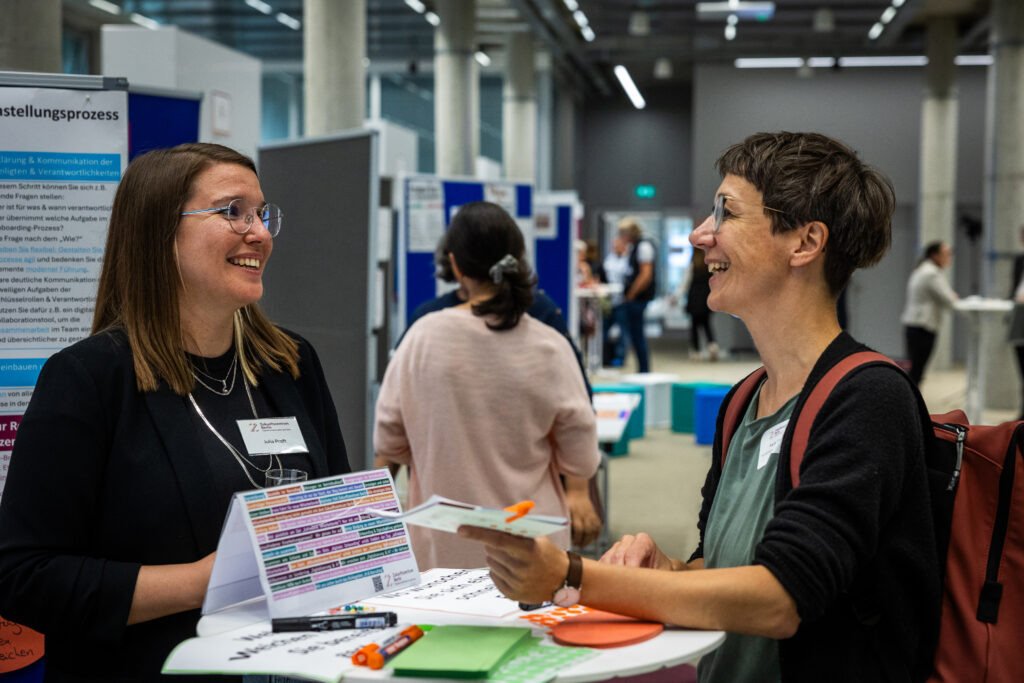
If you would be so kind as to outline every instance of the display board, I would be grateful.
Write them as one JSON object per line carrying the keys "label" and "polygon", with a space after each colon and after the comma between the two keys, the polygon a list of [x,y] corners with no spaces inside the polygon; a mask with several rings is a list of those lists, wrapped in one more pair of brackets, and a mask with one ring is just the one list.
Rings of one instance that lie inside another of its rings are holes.
{"label": "display board", "polygon": [[563,312],[571,334],[578,329],[578,303],[574,293],[577,278],[575,240],[579,233],[578,226],[583,214],[583,208],[575,191],[537,193],[534,203],[535,268],[538,274],[538,286],[557,303]]}
{"label": "display board", "polygon": [[[128,160],[127,147],[128,107],[124,80],[0,72],[0,349],[0,496],[3,488],[17,430],[43,364],[54,352],[89,335],[112,198]],[[0,676],[9,672],[26,682],[42,679],[43,635],[0,617]]]}
{"label": "display board", "polygon": [[475,201],[490,201],[503,206],[516,221],[523,233],[529,260],[534,263],[533,190],[530,183],[504,180],[445,179],[429,175],[401,176],[400,183],[400,213],[396,259],[398,264],[397,277],[397,335],[404,331],[407,321],[418,306],[451,288],[435,277],[434,253],[440,238],[460,206]]}
{"label": "display board", "polygon": [[264,296],[260,304],[275,323],[299,333],[312,343],[320,358],[336,409],[353,471],[372,467],[372,389],[377,364],[374,329],[381,327],[382,283],[378,276],[376,243],[379,196],[377,131],[357,131],[337,135],[271,144],[259,148],[258,165],[263,195],[280,206],[284,215],[281,233],[274,239],[274,250],[264,275]]}
{"label": "display board", "polygon": [[129,142],[129,160],[145,152],[160,148],[168,148],[184,143],[197,141],[199,137],[201,93],[193,93],[131,88],[128,94]]}

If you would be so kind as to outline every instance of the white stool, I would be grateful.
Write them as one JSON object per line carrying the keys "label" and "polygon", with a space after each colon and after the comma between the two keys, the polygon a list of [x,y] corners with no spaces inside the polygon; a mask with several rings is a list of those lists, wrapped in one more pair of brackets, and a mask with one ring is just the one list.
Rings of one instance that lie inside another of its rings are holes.
{"label": "white stool", "polygon": [[645,405],[645,426],[649,427],[666,428],[671,425],[671,392],[672,384],[680,381],[680,376],[670,373],[636,373],[622,376],[620,380],[624,383],[638,385],[644,387]]}

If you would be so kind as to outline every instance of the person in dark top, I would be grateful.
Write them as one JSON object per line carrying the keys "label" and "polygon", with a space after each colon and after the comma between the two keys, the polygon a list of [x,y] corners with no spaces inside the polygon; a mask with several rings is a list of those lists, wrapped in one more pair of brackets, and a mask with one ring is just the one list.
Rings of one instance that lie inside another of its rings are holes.
{"label": "person in dark top", "polygon": [[[262,275],[283,220],[279,208],[266,202],[251,159],[218,144],[188,144],[144,154],[128,165],[115,195],[90,336],[56,353],[45,363],[18,431],[0,509],[0,615],[46,634],[46,681],[159,681],[162,664],[175,645],[195,634],[221,530],[233,493],[264,486],[270,468],[297,468],[317,478],[351,471],[337,416],[316,352],[303,338],[272,325],[256,306],[263,293]],[[276,455],[249,455],[236,420],[294,415],[308,452]]]}
{"label": "person in dark top", "polygon": [[896,366],[869,366],[845,376],[832,390],[811,427],[794,486],[788,459],[797,413],[818,380],[841,359],[866,348],[839,329],[835,301],[856,268],[876,264],[890,245],[895,196],[890,182],[843,144],[818,133],[758,133],[727,149],[716,162],[722,178],[711,214],[690,236],[691,243],[704,251],[711,274],[709,307],[741,318],[750,332],[767,372],[732,436],[723,464],[721,412],[698,520],[701,541],[689,560],[669,558],[646,533],[624,537],[598,562],[579,559],[540,539],[526,539],[483,528],[461,527],[459,534],[487,543],[491,576],[504,595],[526,602],[568,602],[685,627],[728,631],[723,645],[700,659],[697,679],[703,683],[742,681],[924,682],[930,674],[940,619],[941,584],[924,457],[931,429],[915,386]]}
{"label": "person in dark top", "polygon": [[718,348],[710,322],[712,312],[708,305],[707,300],[710,293],[710,273],[706,264],[703,250],[695,249],[691,264],[690,277],[685,311],[691,316],[691,345],[692,353],[699,357],[701,349],[699,332],[703,330],[707,343],[710,360],[718,360]]}
{"label": "person in dark top", "polygon": [[[1024,254],[1017,254],[1014,258],[1009,298],[1015,303],[1008,336],[1010,344],[1014,347],[1020,378],[1022,393],[1024,393]],[[1024,420],[1024,396],[1022,396],[1021,409],[1019,420]],[[1020,235],[1022,243],[1024,243],[1024,226],[1020,227]]]}
{"label": "person in dark top", "polygon": [[638,372],[645,373],[650,371],[649,352],[644,329],[644,314],[648,303],[655,298],[656,286],[656,270],[657,252],[651,240],[643,236],[643,231],[637,219],[628,217],[619,222],[619,235],[631,245],[628,256],[629,264],[623,286],[623,307],[627,321],[627,329],[629,338],[637,358]]}

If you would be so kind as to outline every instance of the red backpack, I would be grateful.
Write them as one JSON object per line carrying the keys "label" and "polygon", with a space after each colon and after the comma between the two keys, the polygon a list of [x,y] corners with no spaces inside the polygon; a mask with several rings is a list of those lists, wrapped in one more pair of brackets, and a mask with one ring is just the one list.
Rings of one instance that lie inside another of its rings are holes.
{"label": "red backpack", "polygon": [[[1015,479],[1015,469],[1024,444],[1024,422],[1010,422],[994,426],[971,425],[960,410],[930,417],[935,439],[928,445],[926,457],[937,545],[944,576],[940,633],[929,683],[1024,683],[1024,475]],[[793,487],[799,485],[799,470],[816,416],[837,383],[850,372],[868,365],[896,365],[892,360],[876,352],[864,351],[847,356],[828,371],[814,387],[795,419],[790,450],[790,476]],[[722,421],[722,465],[728,449],[729,441],[766,372],[763,366],[738,384],[724,410]]]}

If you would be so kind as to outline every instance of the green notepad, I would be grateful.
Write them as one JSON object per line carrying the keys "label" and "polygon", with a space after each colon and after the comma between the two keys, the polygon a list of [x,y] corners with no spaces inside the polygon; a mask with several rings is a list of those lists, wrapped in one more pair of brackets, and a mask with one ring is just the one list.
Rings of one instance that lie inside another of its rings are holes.
{"label": "green notepad", "polygon": [[448,625],[435,627],[412,646],[395,657],[389,664],[396,675],[477,679],[485,678],[502,663],[507,656],[530,634],[530,628]]}

